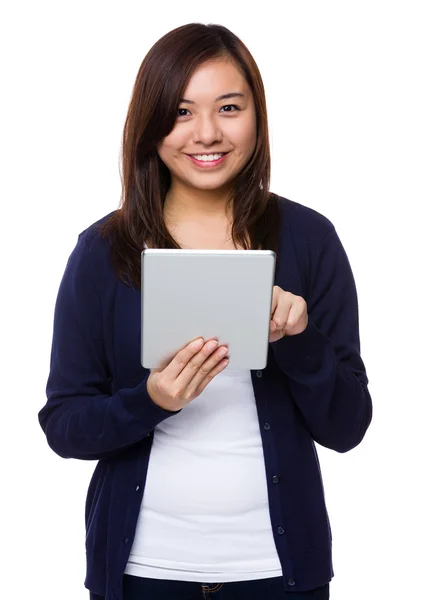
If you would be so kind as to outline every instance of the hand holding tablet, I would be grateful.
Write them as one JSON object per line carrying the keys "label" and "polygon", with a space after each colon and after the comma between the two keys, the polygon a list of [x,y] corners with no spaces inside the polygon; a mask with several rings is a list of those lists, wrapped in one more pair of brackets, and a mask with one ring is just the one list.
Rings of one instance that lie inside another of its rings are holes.
{"label": "hand holding tablet", "polygon": [[161,368],[152,370],[147,382],[148,392],[154,402],[162,408],[171,411],[178,411],[200,395],[204,389],[217,374],[224,370],[228,363],[226,357],[228,350],[227,346],[219,346],[217,340],[211,340],[204,343],[203,338],[195,340],[179,351],[169,363]]}

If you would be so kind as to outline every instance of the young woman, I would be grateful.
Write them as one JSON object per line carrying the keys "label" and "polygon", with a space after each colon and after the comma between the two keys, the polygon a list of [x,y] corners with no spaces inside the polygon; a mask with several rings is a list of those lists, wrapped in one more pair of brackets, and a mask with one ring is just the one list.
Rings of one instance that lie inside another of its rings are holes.
{"label": "young woman", "polygon": [[[47,400],[38,417],[50,447],[61,457],[98,461],[89,487],[85,511],[87,570],[85,584],[93,600],[258,599],[327,600],[332,576],[332,538],[315,442],[342,453],[360,444],[373,416],[365,368],[360,355],[357,293],[348,258],[331,221],[314,210],[269,192],[270,161],[268,127],[263,83],[257,66],[244,44],[226,28],[217,25],[189,24],[169,32],[150,49],[138,72],[124,128],[121,207],[82,232],[66,266],[56,305]],[[144,370],[140,363],[140,253],[144,247],[219,249],[272,249],[277,255],[267,367],[261,371],[232,370],[228,367],[227,348],[206,340],[194,340],[161,369]]]}

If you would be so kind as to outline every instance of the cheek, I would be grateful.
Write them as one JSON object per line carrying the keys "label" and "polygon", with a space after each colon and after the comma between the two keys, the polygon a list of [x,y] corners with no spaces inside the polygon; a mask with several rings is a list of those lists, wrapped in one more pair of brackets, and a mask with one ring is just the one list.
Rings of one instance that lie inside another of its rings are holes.
{"label": "cheek", "polygon": [[173,131],[165,138],[158,148],[158,152],[162,160],[166,159],[173,158],[180,153],[180,149],[184,146],[184,136],[182,132],[178,131]]}
{"label": "cheek", "polygon": [[243,152],[248,154],[252,154],[256,143],[256,131],[255,122],[251,119],[248,121],[239,123],[239,120],[231,131],[230,136],[231,141],[235,144],[235,146]]}

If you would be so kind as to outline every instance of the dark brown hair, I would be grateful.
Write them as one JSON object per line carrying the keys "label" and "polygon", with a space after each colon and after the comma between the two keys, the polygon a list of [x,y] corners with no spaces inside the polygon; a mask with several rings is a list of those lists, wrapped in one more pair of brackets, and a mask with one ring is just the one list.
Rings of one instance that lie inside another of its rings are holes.
{"label": "dark brown hair", "polygon": [[158,154],[156,147],[172,130],[175,124],[180,100],[196,67],[209,60],[230,59],[242,73],[251,89],[256,110],[257,140],[255,151],[234,182],[232,198],[232,241],[246,249],[270,249],[277,252],[279,218],[278,197],[269,192],[270,168],[270,155],[268,125],[264,87],[259,70],[250,52],[241,40],[224,26],[211,24],[191,23],[172,30],[156,42],[146,55],[138,71],[126,117],[122,141],[122,194],[120,207],[101,227],[102,235],[109,238],[114,269],[118,277],[128,285],[140,288],[141,254],[145,242],[152,248],[180,248],[168,231],[163,218],[163,205],[170,183],[170,173]]}

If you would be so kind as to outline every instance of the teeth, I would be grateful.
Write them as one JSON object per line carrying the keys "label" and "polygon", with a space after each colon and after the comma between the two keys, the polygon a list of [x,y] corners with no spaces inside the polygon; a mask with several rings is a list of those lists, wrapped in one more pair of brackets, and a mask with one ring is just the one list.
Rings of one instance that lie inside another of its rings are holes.
{"label": "teeth", "polygon": [[194,158],[201,161],[206,162],[217,160],[222,157],[224,153],[217,153],[219,154],[199,155],[192,155],[193,157]]}

